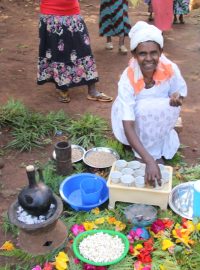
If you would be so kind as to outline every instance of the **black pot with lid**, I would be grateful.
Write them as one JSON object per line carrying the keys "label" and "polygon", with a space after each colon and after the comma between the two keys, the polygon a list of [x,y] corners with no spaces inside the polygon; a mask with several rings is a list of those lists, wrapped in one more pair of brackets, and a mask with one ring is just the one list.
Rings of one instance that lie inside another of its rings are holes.
{"label": "black pot with lid", "polygon": [[[26,167],[26,171],[29,183],[29,186],[26,187],[22,189],[18,196],[18,201],[20,206],[30,214],[36,216],[43,215],[47,213],[53,200],[53,193],[50,188],[46,185],[45,186],[44,181],[41,169],[36,170],[34,166],[30,165]],[[38,183],[36,180],[36,171],[38,172],[40,180]]]}

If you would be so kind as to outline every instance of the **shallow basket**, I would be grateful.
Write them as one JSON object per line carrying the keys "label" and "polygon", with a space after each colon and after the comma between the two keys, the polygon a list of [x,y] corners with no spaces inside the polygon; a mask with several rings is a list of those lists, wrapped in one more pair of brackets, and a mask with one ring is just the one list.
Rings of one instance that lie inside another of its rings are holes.
{"label": "shallow basket", "polygon": [[[75,239],[73,243],[73,250],[77,258],[86,263],[97,266],[101,266],[112,265],[117,263],[121,261],[127,254],[129,250],[129,242],[126,236],[123,234],[119,232],[110,230],[105,230],[101,229],[103,230],[90,230],[79,234]],[[79,249],[79,245],[82,240],[88,236],[91,235],[98,233],[100,232],[105,233],[114,236],[118,236],[123,242],[125,246],[123,254],[117,259],[110,262],[104,262],[100,263],[91,261],[85,258],[80,254]]]}

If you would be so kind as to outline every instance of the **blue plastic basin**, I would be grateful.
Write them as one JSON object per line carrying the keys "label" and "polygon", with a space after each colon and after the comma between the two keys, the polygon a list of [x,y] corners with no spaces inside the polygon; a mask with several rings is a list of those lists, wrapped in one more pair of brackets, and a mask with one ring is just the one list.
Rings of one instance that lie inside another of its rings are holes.
{"label": "blue plastic basin", "polygon": [[[74,209],[74,210],[79,211],[89,211],[94,208],[99,206],[108,200],[109,195],[108,194],[108,189],[106,185],[106,180],[102,177],[89,173],[81,173],[79,174],[75,174],[69,177],[68,177],[61,183],[59,191],[62,199]],[[100,198],[98,202],[94,204],[89,204],[85,205],[82,201],[81,194],[80,185],[81,181],[85,180],[86,179],[97,179],[103,182],[103,186]]]}

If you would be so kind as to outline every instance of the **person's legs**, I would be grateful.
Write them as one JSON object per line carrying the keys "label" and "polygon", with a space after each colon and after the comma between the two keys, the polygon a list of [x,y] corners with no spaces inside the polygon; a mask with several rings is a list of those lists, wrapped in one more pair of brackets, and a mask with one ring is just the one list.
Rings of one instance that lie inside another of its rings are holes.
{"label": "person's legs", "polygon": [[180,14],[179,19],[180,24],[184,24],[185,23],[183,18],[183,14]]}
{"label": "person's legs", "polygon": [[106,39],[106,49],[108,50],[112,50],[113,49],[112,38],[111,36],[107,36]]}
{"label": "person's legs", "polygon": [[108,96],[102,92],[99,92],[96,88],[96,84],[94,83],[90,83],[92,84],[88,84],[88,94],[87,99],[95,101],[108,102],[112,101],[113,99],[112,97]]}
{"label": "person's legs", "polygon": [[151,0],[148,5],[148,10],[149,14],[148,21],[153,21],[153,15],[152,17],[153,13],[153,10]]}
{"label": "person's legs", "polygon": [[58,100],[63,103],[69,103],[71,100],[69,94],[67,90],[61,91],[63,90],[57,90],[58,94]]}
{"label": "person's legs", "polygon": [[128,52],[128,51],[124,44],[125,37],[126,36],[123,35],[119,36],[119,52],[122,54],[127,54]]}
{"label": "person's legs", "polygon": [[174,14],[174,17],[173,24],[177,24],[178,22],[176,14]]}

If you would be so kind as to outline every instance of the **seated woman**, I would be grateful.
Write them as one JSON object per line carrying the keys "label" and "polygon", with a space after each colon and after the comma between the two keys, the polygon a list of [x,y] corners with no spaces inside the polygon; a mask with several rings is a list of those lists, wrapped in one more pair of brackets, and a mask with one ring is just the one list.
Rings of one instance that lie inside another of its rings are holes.
{"label": "seated woman", "polygon": [[130,41],[130,46],[133,57],[130,61],[129,65],[124,71],[118,84],[118,96],[113,104],[111,113],[112,127],[114,134],[119,141],[124,144],[130,145],[134,151],[136,157],[141,159],[146,165],[146,173],[145,178],[147,182],[154,186],[156,178],[159,184],[161,184],[161,175],[158,163],[162,163],[162,156],[166,159],[171,159],[177,151],[180,145],[178,136],[174,128],[179,115],[183,99],[187,94],[187,87],[176,64],[167,59],[162,52],[163,44],[163,37],[161,32],[158,28],[141,21],[136,23],[129,33]]}

